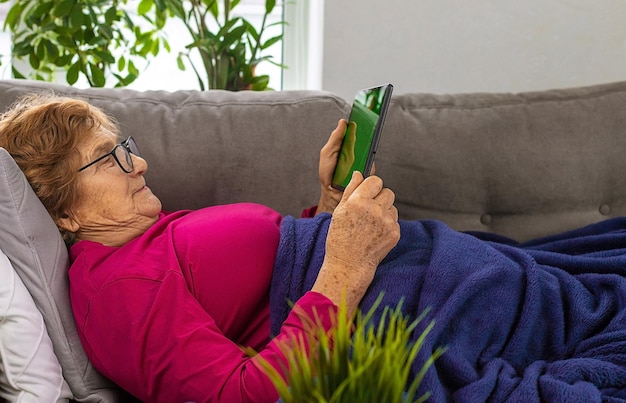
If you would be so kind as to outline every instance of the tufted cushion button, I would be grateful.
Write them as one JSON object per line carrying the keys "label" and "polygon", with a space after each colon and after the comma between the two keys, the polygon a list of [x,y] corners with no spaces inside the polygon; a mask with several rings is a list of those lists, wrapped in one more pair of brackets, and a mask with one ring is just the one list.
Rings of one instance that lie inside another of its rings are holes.
{"label": "tufted cushion button", "polygon": [[605,204],[600,206],[599,211],[601,214],[606,216],[610,214],[611,212],[611,207],[607,204]]}
{"label": "tufted cushion button", "polygon": [[480,220],[483,225],[490,225],[492,222],[492,217],[490,214],[486,213],[482,215],[481,214]]}

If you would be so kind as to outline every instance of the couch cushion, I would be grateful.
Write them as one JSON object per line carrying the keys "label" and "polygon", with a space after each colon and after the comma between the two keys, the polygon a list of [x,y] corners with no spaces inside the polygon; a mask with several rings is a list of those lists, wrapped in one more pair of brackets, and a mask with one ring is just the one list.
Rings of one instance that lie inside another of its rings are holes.
{"label": "couch cushion", "polygon": [[26,180],[20,169],[5,149],[0,148],[0,221],[2,228],[0,232],[0,248],[8,257],[17,273],[30,293],[36,305],[42,314],[57,357],[63,369],[63,374],[72,391],[76,400],[88,402],[109,401],[123,401],[119,389],[97,372],[88,361],[77,332],[70,305],[67,272],[69,260],[66,247],[54,223]]}
{"label": "couch cushion", "polygon": [[20,279],[17,275],[5,254],[0,249],[0,398],[11,402],[15,401],[26,402],[67,402],[72,396],[70,391],[62,376],[61,368],[56,357],[41,314],[38,310],[31,296]]}

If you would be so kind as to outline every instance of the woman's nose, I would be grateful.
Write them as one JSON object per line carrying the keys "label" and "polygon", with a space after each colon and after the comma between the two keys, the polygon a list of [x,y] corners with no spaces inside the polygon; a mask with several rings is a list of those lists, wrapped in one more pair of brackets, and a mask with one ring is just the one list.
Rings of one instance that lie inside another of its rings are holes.
{"label": "woman's nose", "polygon": [[132,172],[129,174],[134,175],[143,175],[147,171],[148,167],[147,161],[141,157],[134,154],[130,154],[133,162],[133,166],[134,168]]}

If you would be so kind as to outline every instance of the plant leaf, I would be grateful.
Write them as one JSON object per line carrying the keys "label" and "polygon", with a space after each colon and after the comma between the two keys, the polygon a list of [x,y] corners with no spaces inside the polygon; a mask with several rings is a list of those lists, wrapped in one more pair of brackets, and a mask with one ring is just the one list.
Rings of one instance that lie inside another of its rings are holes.
{"label": "plant leaf", "polygon": [[138,15],[144,15],[148,13],[152,8],[154,5],[154,1],[152,0],[141,0],[137,8],[137,11]]}
{"label": "plant leaf", "polygon": [[108,64],[114,64],[115,62],[115,57],[109,52],[101,50],[95,49],[93,52],[99,59]]}
{"label": "plant leaf", "polygon": [[266,49],[270,47],[276,43],[282,40],[283,36],[284,35],[280,34],[271,38],[266,41],[261,45],[261,49]]}
{"label": "plant leaf", "polygon": [[69,15],[77,1],[74,0],[63,0],[55,6],[52,10],[52,14],[56,17],[64,17]]}
{"label": "plant leaf", "polygon": [[178,68],[182,71],[185,71],[186,69],[181,53],[180,55],[180,52],[176,59]]}
{"label": "plant leaf", "polygon": [[66,74],[66,81],[71,85],[75,84],[77,82],[80,70],[79,62],[76,62],[69,67]]}
{"label": "plant leaf", "polygon": [[16,69],[14,68],[16,67],[12,67],[12,74],[14,78],[23,79],[27,78],[26,77]]}
{"label": "plant leaf", "polygon": [[6,15],[4,24],[4,28],[10,27],[13,30],[19,23],[23,9],[21,3],[17,2],[10,8]]}
{"label": "plant leaf", "polygon": [[98,65],[94,63],[90,63],[90,70],[93,81],[93,85],[96,87],[104,87],[106,81],[104,72]]}
{"label": "plant leaf", "polygon": [[46,40],[47,41],[44,41],[46,52],[46,58],[49,62],[53,63],[57,63],[56,62],[59,57],[59,51],[57,47],[50,41]]}
{"label": "plant leaf", "polygon": [[65,67],[69,64],[70,64],[73,57],[73,55],[69,53],[65,54],[64,54],[57,59],[56,64],[57,67]]}
{"label": "plant leaf", "polygon": [[118,59],[117,64],[117,69],[120,71],[124,71],[124,70],[126,66],[126,58],[123,56],[122,56]]}
{"label": "plant leaf", "polygon": [[79,28],[83,25],[84,17],[85,17],[81,9],[80,8],[76,8],[71,14],[69,20],[69,27],[70,29],[74,30],[81,29]]}

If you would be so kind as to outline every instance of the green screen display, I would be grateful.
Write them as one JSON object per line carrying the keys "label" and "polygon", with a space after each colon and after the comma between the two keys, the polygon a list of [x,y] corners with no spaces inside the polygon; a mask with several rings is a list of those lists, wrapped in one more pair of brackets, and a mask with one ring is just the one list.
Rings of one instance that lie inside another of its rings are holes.
{"label": "green screen display", "polygon": [[332,181],[334,187],[342,189],[346,187],[350,180],[354,171],[358,171],[368,176],[372,167],[373,159],[385,114],[391,94],[392,86],[388,84],[382,86],[361,90],[356,95],[354,100],[342,146]]}

